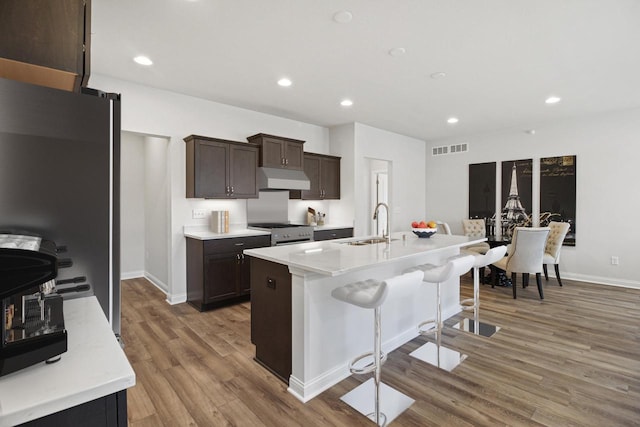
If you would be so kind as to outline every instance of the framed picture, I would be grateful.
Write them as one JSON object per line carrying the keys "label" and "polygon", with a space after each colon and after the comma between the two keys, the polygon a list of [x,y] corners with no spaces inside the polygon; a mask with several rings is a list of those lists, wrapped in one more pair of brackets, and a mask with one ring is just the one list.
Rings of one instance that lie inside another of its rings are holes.
{"label": "framed picture", "polygon": [[569,246],[575,246],[576,230],[576,155],[563,156],[540,158],[540,225],[543,226],[552,221],[568,222],[571,226],[563,244]]}
{"label": "framed picture", "polygon": [[491,235],[495,234],[494,230],[495,222],[496,186],[496,162],[489,163],[469,164],[469,209],[468,218],[480,218],[484,219],[487,226],[487,234]]}
{"label": "framed picture", "polygon": [[515,227],[522,226],[532,226],[532,170],[533,162],[531,158],[522,160],[502,161],[502,188],[501,197],[502,205],[501,220],[502,234],[510,237]]}

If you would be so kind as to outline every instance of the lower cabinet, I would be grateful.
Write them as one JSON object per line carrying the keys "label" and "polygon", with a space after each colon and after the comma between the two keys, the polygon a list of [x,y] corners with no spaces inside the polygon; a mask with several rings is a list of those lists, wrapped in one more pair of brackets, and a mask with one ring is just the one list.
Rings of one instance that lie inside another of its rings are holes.
{"label": "lower cabinet", "polygon": [[319,241],[336,239],[353,237],[353,228],[343,228],[339,229],[318,230],[314,231],[314,241]]}
{"label": "lower cabinet", "polygon": [[258,236],[204,240],[187,238],[187,302],[202,311],[239,301],[248,299],[250,294],[250,273],[249,258],[244,256],[243,249],[265,247],[270,246],[270,236],[265,236]]}

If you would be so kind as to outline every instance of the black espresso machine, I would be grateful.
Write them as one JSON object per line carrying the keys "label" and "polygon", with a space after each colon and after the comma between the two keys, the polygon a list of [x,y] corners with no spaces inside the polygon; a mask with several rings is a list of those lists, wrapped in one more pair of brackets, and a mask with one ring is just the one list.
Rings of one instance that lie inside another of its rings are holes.
{"label": "black espresso machine", "polygon": [[[55,286],[59,268],[71,266],[71,259],[58,259],[58,253],[65,250],[61,247],[56,247],[55,243],[37,236],[0,232],[0,298],[2,309],[0,353],[0,376],[5,375],[41,362],[52,363],[60,359],[62,353],[67,352],[67,334],[64,323],[62,290],[56,291]],[[84,281],[84,276],[64,281],[66,283]],[[88,285],[73,287],[74,291],[88,289]]]}

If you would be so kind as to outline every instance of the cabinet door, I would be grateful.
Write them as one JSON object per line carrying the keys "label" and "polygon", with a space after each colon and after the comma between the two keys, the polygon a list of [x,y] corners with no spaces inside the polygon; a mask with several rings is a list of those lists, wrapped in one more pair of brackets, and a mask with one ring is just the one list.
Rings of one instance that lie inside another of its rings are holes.
{"label": "cabinet door", "polygon": [[223,253],[204,256],[204,303],[208,303],[223,300],[237,296],[237,274],[239,262],[239,252],[227,252]]}
{"label": "cabinet door", "polygon": [[303,144],[298,142],[287,141],[285,145],[285,152],[284,156],[286,160],[285,161],[285,165],[287,169],[303,170],[303,163],[304,155]]}
{"label": "cabinet door", "polygon": [[344,238],[353,237],[353,228],[343,228],[345,229],[340,229],[324,230],[314,231],[314,241],[319,241],[337,239]]}
{"label": "cabinet door", "polygon": [[321,179],[322,199],[340,199],[340,158],[324,158],[323,156],[321,163]]}
{"label": "cabinet door", "polygon": [[230,148],[230,177],[231,197],[238,198],[258,198],[258,190],[256,172],[258,165],[258,147],[246,145],[248,146],[232,145]]}
{"label": "cabinet door", "polygon": [[261,157],[262,161],[262,166],[265,167],[279,168],[284,167],[285,142],[284,141],[272,138],[264,137],[262,140],[262,153]]}
{"label": "cabinet door", "polygon": [[230,147],[228,144],[210,141],[195,141],[195,156],[194,187],[195,185],[194,197],[205,198],[227,198],[227,188],[229,185],[229,153]]}
{"label": "cabinet door", "polygon": [[308,200],[317,200],[321,198],[321,179],[320,175],[321,165],[321,158],[317,156],[308,154],[304,156],[304,171],[310,181],[310,190],[301,190],[301,198]]}

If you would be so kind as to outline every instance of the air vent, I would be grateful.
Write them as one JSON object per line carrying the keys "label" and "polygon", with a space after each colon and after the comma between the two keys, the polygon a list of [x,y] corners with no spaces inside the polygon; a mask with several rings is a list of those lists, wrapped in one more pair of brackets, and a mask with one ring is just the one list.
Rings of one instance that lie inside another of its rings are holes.
{"label": "air vent", "polygon": [[468,143],[463,143],[459,144],[456,144],[448,146],[432,147],[432,155],[435,156],[450,154],[460,153],[468,151]]}
{"label": "air vent", "polygon": [[433,147],[432,155],[434,156],[439,155],[443,155],[448,154],[449,147],[447,146],[442,146],[440,147]]}

